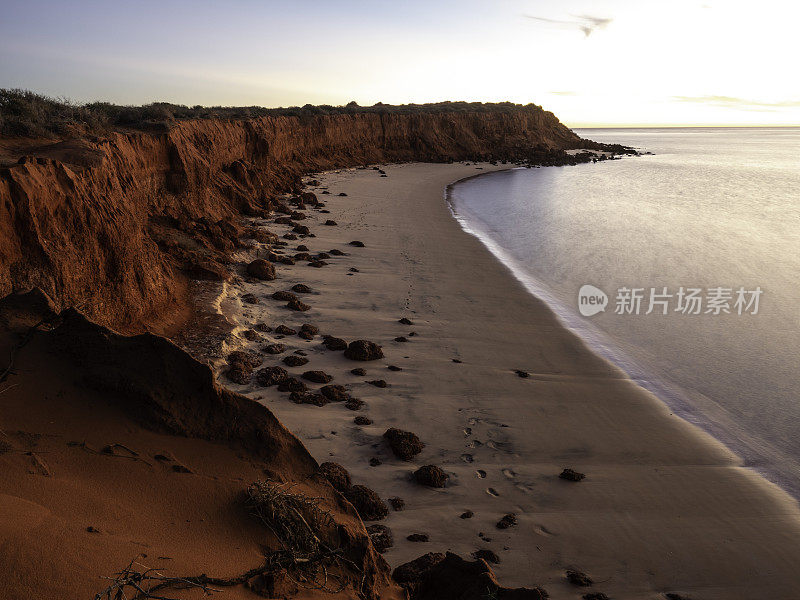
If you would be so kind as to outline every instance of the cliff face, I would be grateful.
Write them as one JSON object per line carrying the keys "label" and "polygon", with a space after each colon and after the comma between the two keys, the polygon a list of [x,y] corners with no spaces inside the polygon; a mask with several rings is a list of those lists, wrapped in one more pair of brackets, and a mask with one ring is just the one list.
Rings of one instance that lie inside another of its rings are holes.
{"label": "cliff face", "polygon": [[0,140],[0,191],[0,296],[34,287],[42,288],[60,308],[76,305],[95,321],[131,333],[148,327],[162,332],[185,301],[188,277],[223,278],[225,255],[240,242],[239,214],[258,215],[271,208],[271,195],[296,188],[301,173],[380,162],[523,158],[534,148],[565,149],[582,147],[584,142],[549,113],[531,105],[505,111],[329,114],[312,116],[270,116],[247,120],[186,120],[157,132],[117,131],[102,138],[91,136],[66,140]]}

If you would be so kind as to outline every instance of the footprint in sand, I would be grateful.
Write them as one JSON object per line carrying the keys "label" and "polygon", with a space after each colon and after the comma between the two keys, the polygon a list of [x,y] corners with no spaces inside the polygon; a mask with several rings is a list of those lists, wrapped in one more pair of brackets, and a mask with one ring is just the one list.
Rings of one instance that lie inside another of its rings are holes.
{"label": "footprint in sand", "polygon": [[488,494],[495,497],[499,497],[499,494],[495,489],[490,487],[486,489],[487,494]]}
{"label": "footprint in sand", "polygon": [[472,440],[467,446],[467,447],[472,448],[477,448],[483,446],[483,443],[477,440]]}
{"label": "footprint in sand", "polygon": [[516,478],[516,474],[513,470],[508,468],[503,468],[502,471],[503,475],[509,479],[513,479]]}
{"label": "footprint in sand", "polygon": [[481,479],[485,478],[487,475],[486,471],[480,469],[476,471],[476,476]]}
{"label": "footprint in sand", "polygon": [[556,535],[550,531],[544,526],[542,525],[538,525],[534,527],[534,531],[539,534],[545,536],[550,537]]}
{"label": "footprint in sand", "polygon": [[468,436],[472,434],[472,428],[470,427],[468,427],[463,430],[465,436]]}
{"label": "footprint in sand", "polygon": [[461,459],[468,463],[473,463],[474,459],[473,455],[466,453],[465,453],[461,455]]}

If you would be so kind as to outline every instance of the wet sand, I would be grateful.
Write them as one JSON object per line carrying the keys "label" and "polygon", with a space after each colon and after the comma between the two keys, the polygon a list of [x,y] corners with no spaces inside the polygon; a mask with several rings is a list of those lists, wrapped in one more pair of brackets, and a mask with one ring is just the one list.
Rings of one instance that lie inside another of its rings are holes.
{"label": "wet sand", "polygon": [[[499,166],[405,164],[384,167],[388,178],[373,170],[348,170],[319,176],[320,187],[312,189],[331,211],[302,221],[317,237],[288,242],[287,255],[302,243],[313,253],[338,248],[349,255],[329,258],[324,268],[278,265],[277,281],[230,284],[224,305],[237,322],[236,336],[259,322],[296,328],[306,322],[344,340],[367,339],[382,345],[385,359],[361,364],[322,347],[320,335],[309,341],[262,332],[263,341],[238,341],[254,351],[273,340],[288,345],[285,354],[265,357],[264,366],[283,365],[279,359],[297,349],[307,351],[308,365],[286,369],[296,376],[308,369],[322,369],[367,405],[357,413],[336,402],[323,407],[294,404],[274,387],[226,385],[266,404],[320,462],[334,461],[346,466],[355,481],[375,489],[384,498],[403,497],[405,509],[380,522],[392,528],[396,544],[384,556],[394,567],[426,552],[450,550],[466,556],[481,548],[493,549],[502,561],[494,567],[505,586],[542,585],[553,598],[577,598],[587,592],[604,592],[611,598],[663,598],[668,591],[693,599],[796,598],[800,592],[800,512],[794,499],[742,465],[737,457],[711,437],[675,416],[658,400],[590,350],[560,323],[546,305],[530,295],[478,240],[464,232],[449,211],[443,195],[447,184]],[[392,426],[417,433],[427,447],[410,463],[394,458],[381,435]],[[410,473],[425,463],[439,465],[451,476],[447,488],[434,490],[414,484]],[[315,290],[300,296],[312,309],[296,313],[269,295],[300,282]],[[596,583],[590,588],[573,587],[563,578],[567,568],[586,572]],[[577,484],[557,477],[565,467],[587,474]],[[507,513],[517,514],[516,525],[500,531],[495,525]],[[406,541],[411,533],[428,533],[428,543]],[[259,296],[259,305],[239,302],[245,292]],[[369,416],[373,425],[355,426],[355,415]],[[381,390],[365,381],[384,378],[390,386]],[[268,223],[269,229],[282,236],[289,227]],[[364,378],[349,373],[356,366],[367,369]],[[347,245],[350,240],[364,241],[364,249]],[[475,512],[472,519],[458,518],[467,509]],[[323,226],[325,219],[334,219],[338,226]],[[397,323],[404,316],[414,325]]]}

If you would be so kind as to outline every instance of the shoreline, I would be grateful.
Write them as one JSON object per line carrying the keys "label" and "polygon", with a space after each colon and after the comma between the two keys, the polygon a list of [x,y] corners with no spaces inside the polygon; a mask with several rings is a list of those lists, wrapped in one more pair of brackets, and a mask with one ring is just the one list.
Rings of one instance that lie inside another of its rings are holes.
{"label": "shoreline", "polygon": [[[699,428],[722,444],[741,459],[743,467],[751,470],[788,494],[796,501],[800,501],[800,485],[793,479],[791,468],[777,466],[791,461],[791,456],[780,451],[767,441],[755,439],[732,419],[728,410],[704,396],[694,397],[679,383],[654,373],[622,349],[614,340],[588,320],[580,317],[565,303],[556,299],[547,286],[528,272],[494,240],[491,233],[482,230],[469,221],[469,217],[458,212],[454,191],[455,186],[485,174],[479,174],[449,184],[444,195],[454,217],[466,233],[475,237],[497,258],[498,262],[534,296],[544,301],[557,317],[560,323],[584,341],[592,351],[620,369],[637,385],[652,393],[671,411],[688,423]],[[588,168],[592,165],[578,165]]]}
{"label": "shoreline", "polygon": [[[790,557],[800,557],[800,545],[792,539],[800,530],[796,502],[754,472],[743,469],[730,451],[698,428],[670,414],[662,401],[639,387],[564,326],[550,307],[497,265],[498,259],[475,237],[466,235],[441,198],[443,189],[468,175],[468,166],[412,164],[385,166],[390,178],[379,180],[373,171],[346,170],[317,176],[331,191],[328,208],[338,227],[312,227],[318,238],[298,241],[317,251],[336,245],[351,254],[320,270],[298,265],[269,284],[236,283],[231,291],[265,296],[262,304],[242,308],[241,318],[252,326],[256,318],[272,324],[316,323],[323,332],[352,339],[363,337],[383,345],[389,364],[403,365],[401,372],[379,372],[390,384],[380,391],[346,372],[355,364],[307,343],[309,368],[323,369],[368,403],[364,412],[354,413],[339,406],[294,405],[272,388],[231,386],[263,402],[302,440],[317,459],[341,462],[355,479],[378,491],[382,498],[403,496],[407,509],[381,521],[395,531],[395,546],[384,555],[393,566],[429,551],[452,550],[465,556],[481,548],[493,548],[502,559],[495,569],[508,585],[542,585],[555,597],[572,597],[562,575],[567,567],[586,571],[606,585],[595,587],[614,597],[657,597],[658,592],[677,591],[704,598],[757,598],[762,592],[778,599],[791,590]],[[416,432],[428,447],[411,465],[388,455],[380,435],[390,425]],[[313,306],[309,313],[292,314],[270,300],[268,295],[303,280],[319,293],[303,299]],[[412,466],[439,463],[452,478],[445,490],[420,489],[408,480]],[[412,318],[417,335],[402,345],[390,341],[404,329],[395,323],[402,315]],[[564,466],[586,472],[588,479],[578,484],[565,483],[556,477]],[[520,524],[508,533],[494,529],[494,523],[505,512],[516,512]],[[405,542],[405,534],[423,530],[431,536],[428,544]],[[367,414],[376,424],[353,428],[354,414]],[[350,238],[365,240],[366,249],[346,248]],[[458,512],[474,510],[475,520],[458,520]],[[709,551],[730,537],[737,541],[723,550]],[[514,368],[530,371],[528,379],[515,376]],[[341,264],[360,269],[348,277]],[[771,576],[744,577],[755,569]],[[378,365],[365,364],[371,376]]]}

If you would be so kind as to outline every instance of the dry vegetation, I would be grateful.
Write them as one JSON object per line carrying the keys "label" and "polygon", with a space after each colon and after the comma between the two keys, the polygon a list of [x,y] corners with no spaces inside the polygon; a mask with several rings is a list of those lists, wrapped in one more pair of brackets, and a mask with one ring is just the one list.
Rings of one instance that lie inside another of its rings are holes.
{"label": "dry vegetation", "polygon": [[[80,104],[65,98],[52,98],[30,91],[18,89],[0,89],[0,134],[7,136],[41,137],[70,135],[78,132],[102,134],[116,128],[152,129],[166,126],[175,121],[193,119],[244,119],[268,116],[285,116],[308,117],[320,115],[376,113],[410,114],[420,113],[497,112],[513,112],[523,106],[512,103],[444,102],[432,104],[391,105],[380,103],[367,107],[351,102],[344,106],[314,105],[307,104],[301,107],[275,108],[258,107],[189,106],[160,102],[139,106],[125,106],[102,102]],[[530,103],[525,107],[539,112],[542,108]]]}

